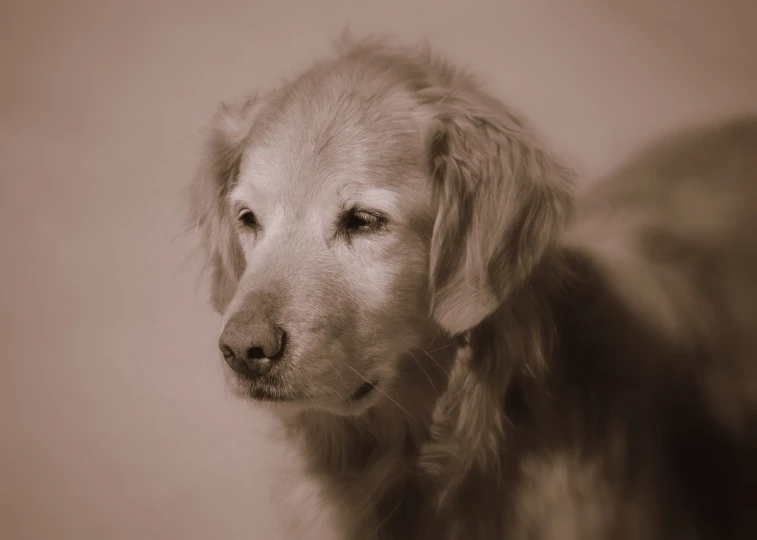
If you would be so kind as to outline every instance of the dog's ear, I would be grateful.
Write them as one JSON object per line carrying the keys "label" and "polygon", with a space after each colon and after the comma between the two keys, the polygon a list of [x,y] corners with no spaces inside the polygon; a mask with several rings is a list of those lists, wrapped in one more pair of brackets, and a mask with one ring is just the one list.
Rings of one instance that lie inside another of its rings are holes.
{"label": "dog's ear", "polygon": [[492,313],[512,293],[522,286],[561,230],[571,211],[572,172],[559,164],[543,149],[519,119],[507,111],[502,104],[475,88],[470,88],[445,93],[435,106],[433,119],[423,129],[428,168],[438,209],[430,249],[430,280],[433,316],[442,327],[452,334],[458,334],[475,326]]}
{"label": "dog's ear", "polygon": [[222,103],[212,121],[203,160],[193,183],[191,192],[193,225],[200,231],[212,273],[211,296],[214,309],[222,313],[231,301],[245,267],[244,257],[234,231],[234,224],[227,208],[227,196],[238,172],[240,160],[253,124],[255,113],[259,106],[259,100],[254,96],[233,104]]}

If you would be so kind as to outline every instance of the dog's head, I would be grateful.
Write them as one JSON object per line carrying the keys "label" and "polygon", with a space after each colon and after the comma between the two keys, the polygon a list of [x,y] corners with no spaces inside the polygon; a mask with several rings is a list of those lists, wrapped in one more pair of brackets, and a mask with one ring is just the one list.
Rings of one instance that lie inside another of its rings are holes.
{"label": "dog's head", "polygon": [[195,219],[202,230],[213,271],[212,297],[215,308],[224,315],[220,349],[248,392],[257,399],[292,401],[345,414],[363,411],[383,395],[372,390],[389,386],[413,350],[426,348],[437,335],[455,336],[479,324],[524,283],[554,238],[567,214],[569,198],[565,172],[539,147],[522,123],[469,79],[424,52],[396,51],[377,43],[345,44],[334,59],[320,63],[276,92],[222,107],[214,121],[207,159],[195,185]]}

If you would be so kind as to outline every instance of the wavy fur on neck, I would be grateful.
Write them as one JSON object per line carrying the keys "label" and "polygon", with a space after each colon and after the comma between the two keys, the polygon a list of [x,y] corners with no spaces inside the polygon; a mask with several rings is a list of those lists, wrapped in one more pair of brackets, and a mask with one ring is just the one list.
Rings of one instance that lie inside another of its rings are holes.
{"label": "wavy fur on neck", "polygon": [[[505,403],[508,388],[513,377],[524,377],[535,382],[549,369],[550,359],[556,351],[556,333],[549,302],[559,288],[560,266],[567,265],[556,255],[544,264],[545,276],[532,282],[515,296],[513,300],[464,336],[446,346],[446,351],[436,351],[432,363],[409,363],[402,383],[393,388],[391,399],[357,417],[341,417],[318,411],[304,412],[285,420],[289,436],[300,448],[306,461],[306,472],[325,481],[325,491],[345,509],[344,528],[356,537],[375,532],[379,538],[437,538],[454,526],[470,527],[469,517],[441,518],[455,515],[459,510],[458,491],[462,484],[478,484],[482,489],[503,488],[499,481],[505,468],[503,451],[509,425]],[[490,523],[482,534],[488,534],[502,526]]]}

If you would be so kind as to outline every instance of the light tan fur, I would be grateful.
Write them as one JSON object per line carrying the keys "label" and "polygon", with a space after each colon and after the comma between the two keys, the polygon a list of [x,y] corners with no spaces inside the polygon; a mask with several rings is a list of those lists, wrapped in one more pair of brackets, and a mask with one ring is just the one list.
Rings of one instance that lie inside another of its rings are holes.
{"label": "light tan fur", "polygon": [[[214,121],[206,159],[194,185],[194,219],[202,234],[213,272],[212,298],[226,326],[236,313],[256,309],[285,328],[290,341],[270,377],[234,377],[238,391],[284,402],[268,404],[304,460],[305,470],[335,510],[337,528],[344,538],[657,538],[656,492],[654,445],[640,445],[638,457],[629,450],[638,436],[635,415],[652,415],[645,392],[656,393],[655,355],[667,354],[671,335],[682,335],[680,311],[699,301],[681,284],[680,296],[659,294],[667,285],[635,250],[636,227],[650,206],[609,217],[603,212],[612,199],[601,194],[582,199],[583,214],[574,220],[573,173],[546,151],[523,120],[486,92],[478,81],[425,49],[400,49],[374,39],[357,41],[345,36],[334,54],[276,90],[222,106]],[[607,308],[607,322],[638,346],[647,337],[664,341],[651,354],[628,347],[617,356],[598,331],[598,348],[589,347],[595,302],[603,302],[605,280],[617,303]],[[381,225],[361,233],[345,233],[342,216],[354,207],[385,218]],[[588,375],[586,390],[571,368],[593,371],[618,371],[618,396],[638,382],[638,392],[615,402],[613,383]],[[732,202],[726,197],[707,209],[707,220],[690,219],[691,227],[715,231]],[[592,420],[595,390],[601,395],[602,428]],[[625,463],[639,459],[639,479],[628,479]],[[240,225],[238,215],[254,212],[255,226]],[[644,359],[634,373],[626,356]],[[356,394],[366,383],[376,384],[366,395]],[[689,522],[682,518],[679,530],[689,531]]]}

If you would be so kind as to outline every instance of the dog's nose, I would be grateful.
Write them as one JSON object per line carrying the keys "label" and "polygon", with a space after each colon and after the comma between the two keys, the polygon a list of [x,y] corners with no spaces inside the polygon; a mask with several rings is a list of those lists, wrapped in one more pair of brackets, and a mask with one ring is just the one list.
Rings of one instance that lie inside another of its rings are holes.
{"label": "dog's nose", "polygon": [[283,354],[286,344],[286,333],[280,328],[260,318],[249,312],[238,312],[228,321],[219,339],[219,347],[227,363],[234,371],[249,377],[255,377],[266,373],[271,367]]}

